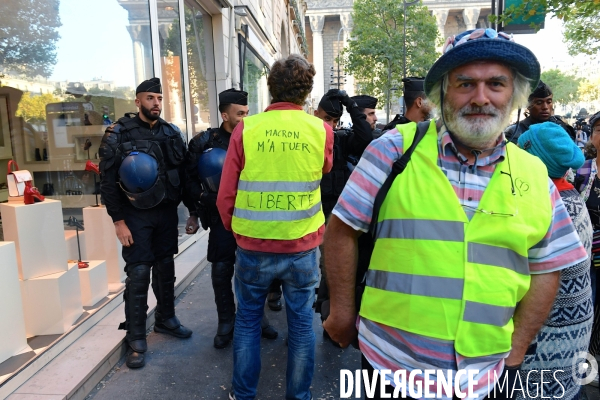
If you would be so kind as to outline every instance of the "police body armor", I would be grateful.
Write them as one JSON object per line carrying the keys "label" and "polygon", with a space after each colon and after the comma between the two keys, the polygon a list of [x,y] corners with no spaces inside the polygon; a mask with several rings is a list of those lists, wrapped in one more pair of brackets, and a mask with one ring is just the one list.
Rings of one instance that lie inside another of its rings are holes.
{"label": "police body armor", "polygon": [[199,202],[202,192],[209,193],[209,198],[213,198],[215,202],[217,193],[210,191],[208,187],[203,187],[201,180],[198,174],[198,163],[200,158],[204,151],[210,148],[219,148],[227,151],[230,138],[220,134],[220,128],[210,128],[196,136],[189,142],[188,156],[186,162],[186,175],[191,178],[188,182],[188,190],[195,203],[202,227],[206,230],[213,224],[215,219],[219,217],[216,205],[211,201]]}
{"label": "police body armor", "polygon": [[349,178],[351,173],[348,163],[346,147],[350,132],[346,130],[342,129],[334,132],[333,159],[333,164],[330,172],[323,175],[321,182],[321,199],[325,216],[327,216],[331,213]]}
{"label": "police body armor", "polygon": [[150,155],[158,164],[158,176],[155,183],[147,190],[137,193],[130,188],[126,187],[120,179],[118,183],[129,201],[135,207],[141,209],[148,209],[160,204],[165,198],[177,204],[181,198],[182,187],[178,168],[184,161],[186,150],[186,145],[178,128],[172,124],[162,124],[155,140],[149,140],[150,135],[144,133],[142,129],[130,114],[126,114],[126,116],[119,119],[113,127],[113,132],[105,139],[107,146],[100,146],[100,156],[103,163],[107,163],[103,168],[109,168],[114,162],[119,169],[124,159],[132,153],[139,152]]}

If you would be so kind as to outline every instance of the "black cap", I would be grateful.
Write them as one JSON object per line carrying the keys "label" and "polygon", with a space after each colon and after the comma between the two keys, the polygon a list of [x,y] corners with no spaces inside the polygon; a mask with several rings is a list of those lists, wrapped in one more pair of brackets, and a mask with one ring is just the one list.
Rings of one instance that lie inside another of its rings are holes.
{"label": "black cap", "polygon": [[248,94],[247,92],[231,88],[219,93],[219,104],[222,105],[229,104],[248,105]]}
{"label": "black cap", "polygon": [[534,91],[529,95],[528,100],[529,101],[530,101],[534,98],[545,98],[550,96],[553,94],[551,88],[543,82],[540,80],[538,85]]}
{"label": "black cap", "polygon": [[319,107],[323,109],[328,115],[334,118],[338,118],[342,116],[343,112],[343,107],[340,101],[340,95],[338,89],[330,89],[321,99],[319,103]]}
{"label": "black cap", "polygon": [[355,101],[358,106],[358,107],[363,109],[366,108],[375,109],[377,105],[378,99],[374,97],[366,95],[361,95],[357,96],[354,96],[350,98]]}
{"label": "black cap", "polygon": [[424,77],[406,77],[408,78],[403,78],[402,81],[404,84],[404,92],[424,92]]}
{"label": "black cap", "polygon": [[162,89],[160,81],[160,79],[155,77],[148,80],[143,81],[136,89],[136,95],[143,92],[147,92],[158,93],[162,94]]}

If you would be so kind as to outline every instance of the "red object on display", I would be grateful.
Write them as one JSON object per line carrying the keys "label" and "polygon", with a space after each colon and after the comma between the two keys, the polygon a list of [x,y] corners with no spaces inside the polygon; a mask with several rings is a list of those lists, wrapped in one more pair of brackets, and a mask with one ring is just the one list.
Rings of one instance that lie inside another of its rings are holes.
{"label": "red object on display", "polygon": [[24,196],[24,204],[29,205],[29,204],[33,204],[37,202],[43,202],[46,198],[39,192],[37,188],[32,186],[31,181],[26,181],[25,183]]}
{"label": "red object on display", "polygon": [[78,263],[78,268],[81,269],[87,268],[89,267],[89,263],[88,262],[80,261]]}
{"label": "red object on display", "polygon": [[85,167],[85,171],[88,171],[93,172],[98,175],[100,174],[99,167],[90,160],[89,159],[86,163]]}

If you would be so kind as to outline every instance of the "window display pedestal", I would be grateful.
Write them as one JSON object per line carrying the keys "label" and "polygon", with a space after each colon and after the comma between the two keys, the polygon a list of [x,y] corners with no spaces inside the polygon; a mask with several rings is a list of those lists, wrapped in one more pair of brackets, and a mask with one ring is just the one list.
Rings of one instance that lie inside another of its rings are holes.
{"label": "window display pedestal", "polygon": [[[90,264],[87,268],[79,269],[79,278],[81,293],[82,305],[85,307],[91,307],[107,296],[108,296],[108,284],[106,262],[102,260],[84,260]],[[69,266],[74,265],[77,267],[77,263],[69,264]]]}
{"label": "window display pedestal", "polygon": [[22,281],[67,271],[67,247],[64,237],[64,226],[61,201],[47,199],[43,202],[28,205],[18,202],[0,203],[0,211],[2,218],[4,241],[15,241],[19,277]]}
{"label": "window display pedestal", "polygon": [[27,343],[26,336],[25,322],[22,303],[16,299],[21,299],[21,288],[19,284],[15,245],[11,242],[0,242],[0,276],[3,276],[0,280],[0,321],[4,321],[3,323],[4,329],[0,329],[0,363],[15,355],[31,350]]}
{"label": "window display pedestal", "polygon": [[99,260],[106,260],[106,266],[108,277],[108,281],[111,292],[120,290],[124,285],[123,283],[127,276],[124,271],[125,263],[121,255],[122,247],[116,236],[114,225],[104,206],[97,207],[87,207],[83,208],[83,217],[85,228],[85,234],[84,238],[87,258]]}
{"label": "window display pedestal", "polygon": [[[75,322],[83,313],[79,276],[77,264],[72,264],[67,267],[66,258],[64,262],[66,271],[21,281],[22,296],[25,315],[26,336],[32,336],[56,334],[62,334],[69,330]],[[61,240],[64,235],[60,235]]]}
{"label": "window display pedestal", "polygon": [[[77,234],[75,230],[65,230],[64,235],[67,247],[67,254],[68,260],[79,260],[79,252],[77,242]],[[89,258],[86,252],[85,231],[79,231],[79,239],[81,250],[81,254],[82,260],[86,260]]]}

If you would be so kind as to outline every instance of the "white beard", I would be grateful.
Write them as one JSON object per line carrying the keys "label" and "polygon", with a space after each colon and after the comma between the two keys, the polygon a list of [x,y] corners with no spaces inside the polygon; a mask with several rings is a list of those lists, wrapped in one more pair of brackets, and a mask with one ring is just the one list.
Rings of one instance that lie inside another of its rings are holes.
{"label": "white beard", "polygon": [[[465,145],[475,149],[483,150],[493,146],[503,130],[508,125],[510,118],[510,113],[512,106],[512,98],[503,109],[499,109],[491,105],[480,107],[468,105],[459,110],[455,110],[454,106],[447,100],[443,106],[444,110],[444,121],[447,129],[455,135],[457,139]],[[479,118],[468,118],[464,116],[473,113],[489,114],[489,117]]]}

